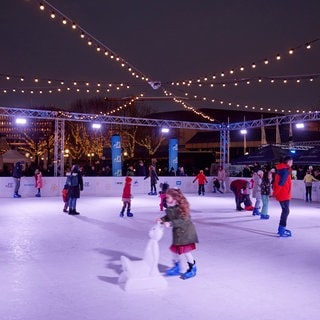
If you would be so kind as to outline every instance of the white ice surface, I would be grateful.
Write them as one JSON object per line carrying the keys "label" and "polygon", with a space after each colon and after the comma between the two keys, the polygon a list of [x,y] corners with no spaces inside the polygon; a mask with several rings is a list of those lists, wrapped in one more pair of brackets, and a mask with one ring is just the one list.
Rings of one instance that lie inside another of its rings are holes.
{"label": "white ice surface", "polygon": [[[293,200],[287,226],[293,233],[293,238],[280,238],[276,235],[281,207],[274,199],[270,201],[270,220],[261,220],[247,212],[237,212],[232,195],[208,194],[203,197],[187,193],[200,242],[194,254],[197,263],[198,275],[185,281],[177,277],[167,278],[168,286],[166,290],[129,293],[119,287],[118,278],[121,271],[120,256],[124,255],[134,259],[141,259],[148,239],[148,231],[157,217],[162,214],[159,210],[159,198],[155,196],[136,196],[132,201],[133,218],[120,218],[119,213],[122,203],[120,197],[81,197],[76,208],[81,213],[78,217],[62,213],[63,204],[61,198],[42,198],[0,199],[0,320],[59,320],[146,319],[159,320],[169,319],[268,320],[274,319],[311,320],[320,319],[320,204]],[[160,242],[160,261],[159,268],[162,273],[171,265],[171,255],[168,249],[171,242],[171,230],[167,228]]]}

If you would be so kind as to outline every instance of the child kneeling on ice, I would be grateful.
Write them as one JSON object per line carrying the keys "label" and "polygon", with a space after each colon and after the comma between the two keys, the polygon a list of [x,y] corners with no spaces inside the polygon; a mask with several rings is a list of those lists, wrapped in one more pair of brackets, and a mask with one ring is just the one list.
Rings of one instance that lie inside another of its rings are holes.
{"label": "child kneeling on ice", "polygon": [[174,266],[170,269],[166,271],[166,275],[171,276],[180,275],[181,264],[180,259],[180,255],[184,255],[187,261],[189,267],[187,271],[181,275],[184,280],[195,276],[197,271],[196,264],[191,251],[196,249],[196,243],[198,243],[198,238],[194,224],[191,220],[189,203],[183,193],[178,189],[169,188],[166,193],[166,198],[167,204],[166,215],[157,220],[166,225],[167,227],[172,226],[173,241],[170,249],[174,254],[173,258]]}

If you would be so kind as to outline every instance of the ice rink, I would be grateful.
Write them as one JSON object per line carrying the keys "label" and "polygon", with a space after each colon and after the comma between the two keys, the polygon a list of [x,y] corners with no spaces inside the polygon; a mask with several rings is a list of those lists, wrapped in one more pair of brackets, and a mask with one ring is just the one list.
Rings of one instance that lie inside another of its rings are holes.
{"label": "ice rink", "polygon": [[[148,239],[148,231],[160,215],[158,196],[138,195],[132,201],[133,218],[120,218],[119,214],[122,204],[120,197],[83,197],[78,200],[77,210],[81,213],[78,217],[62,213],[63,205],[61,197],[23,198],[0,198],[1,293],[0,298],[0,320],[65,320],[162,319],[211,319],[224,320],[319,319],[320,309],[320,202],[308,203],[301,200],[291,200],[288,227],[294,233],[292,238],[279,238],[276,233],[280,214],[280,206],[273,198],[269,201],[271,220],[261,220],[247,211],[237,212],[232,194],[207,194],[203,197],[193,194],[186,194],[191,206],[192,217],[197,229],[200,242],[194,254],[197,264],[198,272],[196,277],[186,280],[175,277],[166,278],[169,286],[163,290],[150,290],[142,292],[125,292],[117,282],[121,271],[120,256],[125,255],[133,259],[141,259]],[[171,243],[171,229],[165,229],[164,237],[160,241],[160,258],[159,268],[162,273],[171,265],[171,255],[168,248]]]}

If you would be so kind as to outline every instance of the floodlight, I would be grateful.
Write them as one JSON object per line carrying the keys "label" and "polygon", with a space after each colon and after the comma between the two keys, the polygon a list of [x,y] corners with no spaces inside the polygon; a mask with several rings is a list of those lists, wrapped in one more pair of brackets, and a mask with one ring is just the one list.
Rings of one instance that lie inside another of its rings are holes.
{"label": "floodlight", "polygon": [[93,123],[92,126],[93,129],[100,129],[101,128],[101,124],[99,123]]}
{"label": "floodlight", "polygon": [[162,128],[161,131],[163,133],[169,133],[169,128]]}
{"label": "floodlight", "polygon": [[296,125],[296,129],[297,128],[299,129],[304,128],[304,123],[297,123]]}
{"label": "floodlight", "polygon": [[16,124],[23,125],[27,123],[26,119],[24,118],[17,118],[16,120]]}
{"label": "floodlight", "polygon": [[247,130],[245,129],[243,129],[239,132],[244,135],[247,134]]}

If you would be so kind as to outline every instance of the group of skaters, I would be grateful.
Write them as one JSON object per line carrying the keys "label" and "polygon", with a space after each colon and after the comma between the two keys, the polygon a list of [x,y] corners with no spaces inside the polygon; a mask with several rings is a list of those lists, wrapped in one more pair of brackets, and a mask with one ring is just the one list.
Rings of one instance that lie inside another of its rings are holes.
{"label": "group of skaters", "polygon": [[[170,247],[173,257],[173,267],[166,271],[166,276],[179,276],[183,279],[188,279],[196,276],[197,271],[196,264],[193,256],[192,251],[196,249],[196,243],[198,243],[198,238],[196,230],[190,216],[190,206],[188,201],[180,189],[170,188],[168,183],[160,183],[161,192],[159,192],[160,202],[160,211],[165,210],[165,215],[157,219],[156,222],[162,224],[166,227],[172,227],[172,243]],[[123,204],[120,213],[122,219],[125,215],[125,211],[127,217],[133,217],[133,213],[131,211],[131,197],[132,199],[131,188],[132,178],[126,175],[122,195],[122,202]],[[149,174],[145,178],[151,177],[151,191],[148,195],[154,195],[156,192],[156,188],[157,178],[154,167],[150,165],[149,170]],[[188,269],[183,273],[180,260],[181,256],[184,256],[188,265]]]}
{"label": "group of skaters", "polygon": [[[281,212],[278,230],[279,237],[290,237],[293,233],[286,228],[288,216],[290,211],[289,207],[291,198],[292,174],[292,168],[293,160],[291,156],[286,156],[280,163],[276,165],[274,169],[263,168],[253,172],[252,178],[250,180],[242,179],[237,179],[231,182],[230,189],[235,194],[236,209],[237,211],[245,210],[252,211],[252,215],[256,215],[265,220],[269,218],[268,209],[269,199],[272,195],[279,203],[281,208]],[[255,203],[253,206],[249,196],[250,192],[252,188],[252,197],[255,198]],[[244,203],[244,207],[242,207],[242,203]]]}
{"label": "group of skaters", "polygon": [[[287,156],[273,169],[262,168],[255,171],[250,179],[239,178],[232,181],[229,188],[235,195],[236,210],[251,210],[253,215],[265,220],[269,218],[268,209],[269,199],[271,195],[280,203],[281,211],[278,231],[279,237],[290,237],[293,233],[286,228],[288,216],[290,211],[292,168],[293,160],[291,156]],[[169,248],[173,255],[173,267],[165,271],[168,276],[180,275],[184,280],[195,276],[197,271],[196,264],[192,253],[198,242],[198,236],[190,215],[190,204],[179,188],[170,188],[168,183],[161,183],[159,195],[160,199],[160,211],[165,210],[165,215],[157,219],[157,222],[172,228],[172,244]],[[78,165],[73,165],[71,171],[67,173],[65,186],[62,192],[64,204],[63,211],[71,215],[80,214],[76,209],[77,200],[83,188],[83,179]],[[122,196],[122,206],[119,217],[133,217],[131,210],[131,201],[132,197],[131,190],[132,178],[128,174],[125,178]],[[223,167],[219,167],[217,176],[213,181],[213,192],[224,193],[221,189],[226,190],[225,183],[226,174]],[[156,184],[159,179],[154,166],[150,165],[144,179],[150,178],[150,185],[151,189],[149,195],[157,194]],[[205,195],[205,185],[209,180],[201,169],[198,174],[194,177],[193,182],[198,182],[198,195]],[[16,183],[13,197],[22,197],[18,192],[22,171],[22,163],[16,163],[13,175]],[[310,184],[314,181],[319,181],[312,176],[310,167],[304,178],[306,186],[306,201],[312,201]],[[40,170],[35,170],[35,186],[37,190],[36,197],[41,197],[42,177]],[[184,256],[188,264],[188,270],[182,274],[180,256]],[[250,199],[250,192],[255,200],[254,206]]]}

